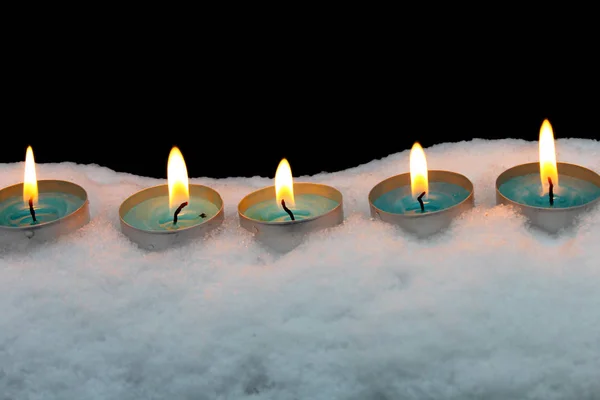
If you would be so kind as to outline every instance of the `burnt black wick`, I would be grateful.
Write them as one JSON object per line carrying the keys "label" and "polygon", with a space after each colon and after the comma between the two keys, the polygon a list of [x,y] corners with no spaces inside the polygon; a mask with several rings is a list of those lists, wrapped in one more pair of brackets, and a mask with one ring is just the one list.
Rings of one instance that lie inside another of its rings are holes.
{"label": "burnt black wick", "polygon": [[551,206],[554,204],[554,200],[553,185],[554,187],[551,177],[548,177],[549,187],[549,202]]}
{"label": "burnt black wick", "polygon": [[177,224],[178,216],[178,215],[184,207],[188,205],[188,202],[183,202],[176,210],[174,213],[174,215],[173,224]]}
{"label": "burnt black wick", "polygon": [[34,208],[33,205],[33,198],[30,198],[29,201],[29,207],[30,213],[34,222],[38,222],[37,221]]}
{"label": "burnt black wick", "polygon": [[422,198],[426,193],[427,192],[422,192],[418,197],[417,199],[420,205],[421,211],[423,212],[425,211],[424,206],[424,202],[423,204]]}
{"label": "burnt black wick", "polygon": [[199,213],[199,217],[204,218],[206,218],[206,214],[205,213],[201,213],[200,215]]}
{"label": "burnt black wick", "polygon": [[285,204],[285,200],[283,198],[281,201],[281,204],[284,210],[285,211],[287,212],[293,222],[295,219],[295,218],[292,212],[289,208],[287,208]]}

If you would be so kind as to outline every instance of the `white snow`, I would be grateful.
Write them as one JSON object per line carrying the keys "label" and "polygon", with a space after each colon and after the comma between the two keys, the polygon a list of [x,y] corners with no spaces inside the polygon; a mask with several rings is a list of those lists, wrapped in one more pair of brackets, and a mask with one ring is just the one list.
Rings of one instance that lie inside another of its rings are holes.
{"label": "white snow", "polygon": [[[0,400],[191,399],[313,400],[484,399],[600,399],[600,209],[586,213],[575,230],[553,237],[527,227],[524,219],[504,206],[495,206],[495,178],[513,165],[538,161],[538,143],[512,139],[492,141],[484,140],[442,144],[425,149],[429,168],[450,170],[468,176],[474,184],[476,206],[441,235],[420,241],[385,223],[370,219],[367,194],[377,182],[408,170],[409,150],[341,172],[293,178],[297,181],[319,182],[337,187],[344,195],[345,222],[340,226],[310,235],[303,244],[286,254],[272,253],[238,225],[237,204],[247,193],[274,183],[270,177],[189,180],[217,189],[225,201],[225,223],[206,238],[162,252],[146,252],[136,247],[120,231],[118,207],[128,196],[141,189],[167,181],[114,172],[98,165],[37,164],[37,179],[59,179],[73,181],[88,190],[92,221],[80,230],[47,243],[4,249],[0,252]],[[558,161],[578,164],[600,173],[600,141],[559,138],[556,143]],[[22,181],[24,164],[0,164],[0,188]]]}

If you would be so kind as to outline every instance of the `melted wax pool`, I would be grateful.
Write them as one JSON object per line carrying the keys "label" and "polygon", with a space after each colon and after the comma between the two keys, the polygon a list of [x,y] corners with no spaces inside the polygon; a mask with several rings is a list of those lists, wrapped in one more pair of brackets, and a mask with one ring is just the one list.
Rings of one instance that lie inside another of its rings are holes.
{"label": "melted wax pool", "polygon": [[422,198],[424,205],[424,213],[421,209],[419,202],[412,197],[411,185],[403,186],[390,191],[377,198],[373,203],[378,208],[388,213],[403,214],[407,215],[429,213],[443,210],[459,204],[469,196],[469,191],[461,186],[444,182],[429,182],[429,195]]}
{"label": "melted wax pool", "polygon": [[512,178],[500,185],[499,190],[505,197],[520,204],[543,208],[564,208],[584,205],[600,197],[600,187],[588,181],[565,175],[560,175],[558,185],[554,185],[554,204],[551,206],[548,193],[542,193],[542,186],[539,174],[529,174]]}
{"label": "melted wax pool", "polygon": [[52,222],[74,212],[84,204],[84,200],[77,196],[71,194],[56,192],[39,192],[37,204],[34,207],[36,221],[35,223],[30,212],[29,205],[24,202],[22,197],[13,197],[0,203],[0,225],[12,227],[16,227],[29,226],[44,223]]}
{"label": "melted wax pool", "polygon": [[203,223],[217,214],[219,210],[215,204],[205,199],[195,197],[191,198],[188,205],[182,209],[178,215],[178,220],[176,224],[173,223],[174,217],[174,213],[169,210],[169,200],[168,196],[158,196],[139,203],[133,207],[124,215],[123,220],[130,225],[141,230],[164,231],[176,230],[186,228]]}
{"label": "melted wax pool", "polygon": [[[327,213],[340,204],[336,201],[323,196],[312,194],[300,194],[294,196],[295,206],[291,207],[287,205],[294,215],[295,220],[301,220],[315,217]],[[245,216],[251,219],[268,222],[278,222],[291,221],[290,217],[284,209],[274,199],[258,203],[248,208],[244,213]]]}

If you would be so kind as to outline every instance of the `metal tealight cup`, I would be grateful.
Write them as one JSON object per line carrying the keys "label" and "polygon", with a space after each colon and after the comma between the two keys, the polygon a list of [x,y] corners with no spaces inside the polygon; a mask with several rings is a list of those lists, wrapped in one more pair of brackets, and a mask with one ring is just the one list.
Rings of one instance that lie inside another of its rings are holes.
{"label": "metal tealight cup", "polygon": [[242,199],[238,206],[238,213],[241,227],[254,234],[255,238],[269,247],[279,252],[287,252],[298,246],[309,233],[335,226],[343,222],[343,198],[341,192],[330,186],[314,183],[293,182],[294,194],[313,194],[323,196],[339,203],[333,209],[321,215],[301,220],[277,222],[262,221],[250,218],[245,213],[247,209],[261,202],[271,200],[275,201],[275,188],[271,186],[260,189],[249,194]]}
{"label": "metal tealight cup", "polygon": [[[52,221],[39,223],[33,225],[17,227],[5,226],[0,226],[0,243],[4,244],[15,243],[19,241],[30,240],[36,242],[42,242],[54,239],[59,236],[72,232],[82,227],[90,221],[89,201],[86,191],[80,186],[71,182],[59,180],[37,180],[38,193],[53,192],[69,194],[78,197],[83,201],[82,205],[72,212],[58,219]],[[9,198],[23,195],[23,183],[19,183],[0,190],[0,202]]]}
{"label": "metal tealight cup", "polygon": [[[541,165],[537,162],[518,165],[506,170],[497,177],[496,182],[496,203],[499,205],[508,205],[514,208],[518,212],[525,216],[531,225],[552,234],[556,234],[565,229],[573,227],[580,216],[600,203],[600,197],[582,205],[564,208],[545,208],[526,205],[510,199],[500,192],[500,186],[510,179],[520,176],[539,173]],[[558,162],[557,167],[560,174],[591,182],[600,187],[600,175],[591,170],[581,166],[573,164]]]}
{"label": "metal tealight cup", "polygon": [[448,171],[434,170],[428,171],[428,182],[444,182],[454,184],[460,186],[468,191],[469,195],[461,202],[451,207],[441,210],[432,212],[412,214],[390,213],[379,208],[373,203],[381,196],[397,188],[411,185],[410,173],[405,173],[388,178],[382,181],[373,187],[368,196],[371,216],[382,221],[399,226],[404,230],[420,238],[424,238],[444,230],[451,224],[454,219],[464,212],[470,209],[474,206],[474,194],[473,185],[468,178],[460,174]]}
{"label": "metal tealight cup", "polygon": [[222,224],[224,217],[224,212],[223,201],[218,192],[211,188],[203,185],[193,184],[189,184],[189,197],[200,197],[211,202],[217,206],[218,212],[213,216],[200,224],[176,230],[169,231],[149,230],[140,229],[129,224],[124,220],[124,216],[134,207],[145,200],[160,196],[169,196],[168,184],[164,184],[144,189],[132,195],[123,202],[119,209],[120,224],[122,232],[133,242],[143,249],[152,250],[162,250],[193,239],[201,237]]}

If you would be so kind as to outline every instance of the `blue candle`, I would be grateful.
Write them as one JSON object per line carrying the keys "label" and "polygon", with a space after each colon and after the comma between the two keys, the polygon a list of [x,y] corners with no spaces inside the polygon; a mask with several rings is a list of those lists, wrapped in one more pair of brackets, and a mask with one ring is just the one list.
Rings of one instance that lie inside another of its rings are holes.
{"label": "blue candle", "polygon": [[[289,210],[293,213],[295,220],[302,220],[319,216],[324,214],[332,210],[340,204],[337,201],[317,194],[295,194],[295,205],[289,205]],[[275,190],[273,190],[273,197],[272,199],[259,202],[247,208],[244,214],[249,218],[260,221],[269,222],[278,222],[291,221],[291,217],[275,199]]]}
{"label": "blue candle", "polygon": [[208,198],[218,196],[209,189],[200,185],[190,185],[185,162],[182,154],[178,147],[174,146],[169,155],[167,166],[167,174],[168,184],[148,188],[132,196],[124,202],[119,212],[123,221],[130,226],[146,232],[177,231],[196,226],[208,221],[220,212],[220,207]]}
{"label": "blue candle", "polygon": [[131,226],[142,230],[153,231],[172,231],[187,228],[201,224],[215,216],[220,209],[215,204],[208,200],[190,195],[188,205],[182,208],[177,217],[177,223],[174,223],[174,213],[169,206],[169,195],[151,197],[143,201],[134,206],[123,216],[123,220]]}
{"label": "blue candle", "polygon": [[470,191],[456,183],[446,182],[450,178],[456,180],[458,175],[440,171],[432,171],[433,179],[429,183],[429,173],[425,153],[419,142],[415,142],[410,153],[410,185],[402,185],[406,177],[407,173],[390,180],[396,181],[392,190],[387,182],[382,188],[384,192],[372,201],[374,206],[383,211],[394,214],[412,215],[433,213],[447,209],[460,204],[469,197]]}
{"label": "blue candle", "polygon": [[510,200],[524,205],[542,208],[564,208],[580,206],[590,202],[600,197],[600,187],[591,182],[566,175],[560,175],[559,182],[553,189],[553,203],[551,206],[549,195],[547,188],[543,188],[541,183],[540,174],[535,173],[514,177],[506,181],[499,186],[500,193]]}
{"label": "blue candle", "polygon": [[39,192],[37,203],[34,207],[36,221],[34,221],[29,206],[24,200],[22,196],[13,196],[0,202],[0,225],[11,227],[23,227],[46,223],[54,221],[64,217],[72,213],[81,208],[84,204],[85,200],[73,194],[56,192]]}
{"label": "blue candle", "polygon": [[412,190],[410,185],[399,187],[383,194],[373,202],[376,207],[387,212],[397,214],[404,214],[408,215],[430,213],[443,210],[457,205],[465,200],[469,196],[470,192],[461,186],[452,183],[432,181],[428,183],[428,195],[422,198],[424,208],[422,212],[419,202],[412,196]]}
{"label": "blue candle", "polygon": [[321,185],[304,183],[294,185],[290,164],[284,157],[280,162],[276,170],[274,187],[260,190],[249,196],[252,200],[247,201],[242,200],[241,204],[249,204],[242,206],[244,216],[252,220],[264,222],[274,222],[301,221],[321,216],[335,209],[341,203],[331,198],[324,196],[324,189]]}
{"label": "blue candle", "polygon": [[[526,164],[518,168],[523,170],[519,173],[511,172],[508,179],[502,178],[502,183],[497,186],[498,191],[506,198],[520,204],[540,208],[552,208],[561,209],[580,206],[584,205],[600,197],[600,187],[589,180],[594,178],[594,173],[584,174],[587,179],[581,179],[570,174],[580,176],[582,168],[569,164],[557,163],[553,129],[549,121],[545,118],[540,129],[539,140],[539,167],[536,168],[534,164]],[[559,167],[565,169],[565,173],[560,174]],[[531,169],[536,169],[540,172],[532,173]]]}
{"label": "blue candle", "polygon": [[35,162],[32,147],[28,146],[26,152],[24,178],[23,183],[11,186],[0,191],[0,226],[15,228],[40,225],[61,219],[79,210],[87,203],[87,196],[84,190],[78,186],[65,181],[51,180],[41,180],[38,185]]}
{"label": "blue candle", "polygon": [[[256,239],[277,252],[286,252],[294,248],[304,240],[305,236],[313,232],[335,226],[343,222],[343,195],[336,189],[327,185],[305,182],[293,183],[289,167],[285,158],[280,165],[288,168],[278,168],[275,186],[265,187],[247,195],[238,203],[238,211],[240,226],[252,233]],[[287,170],[284,175],[280,172]]]}

